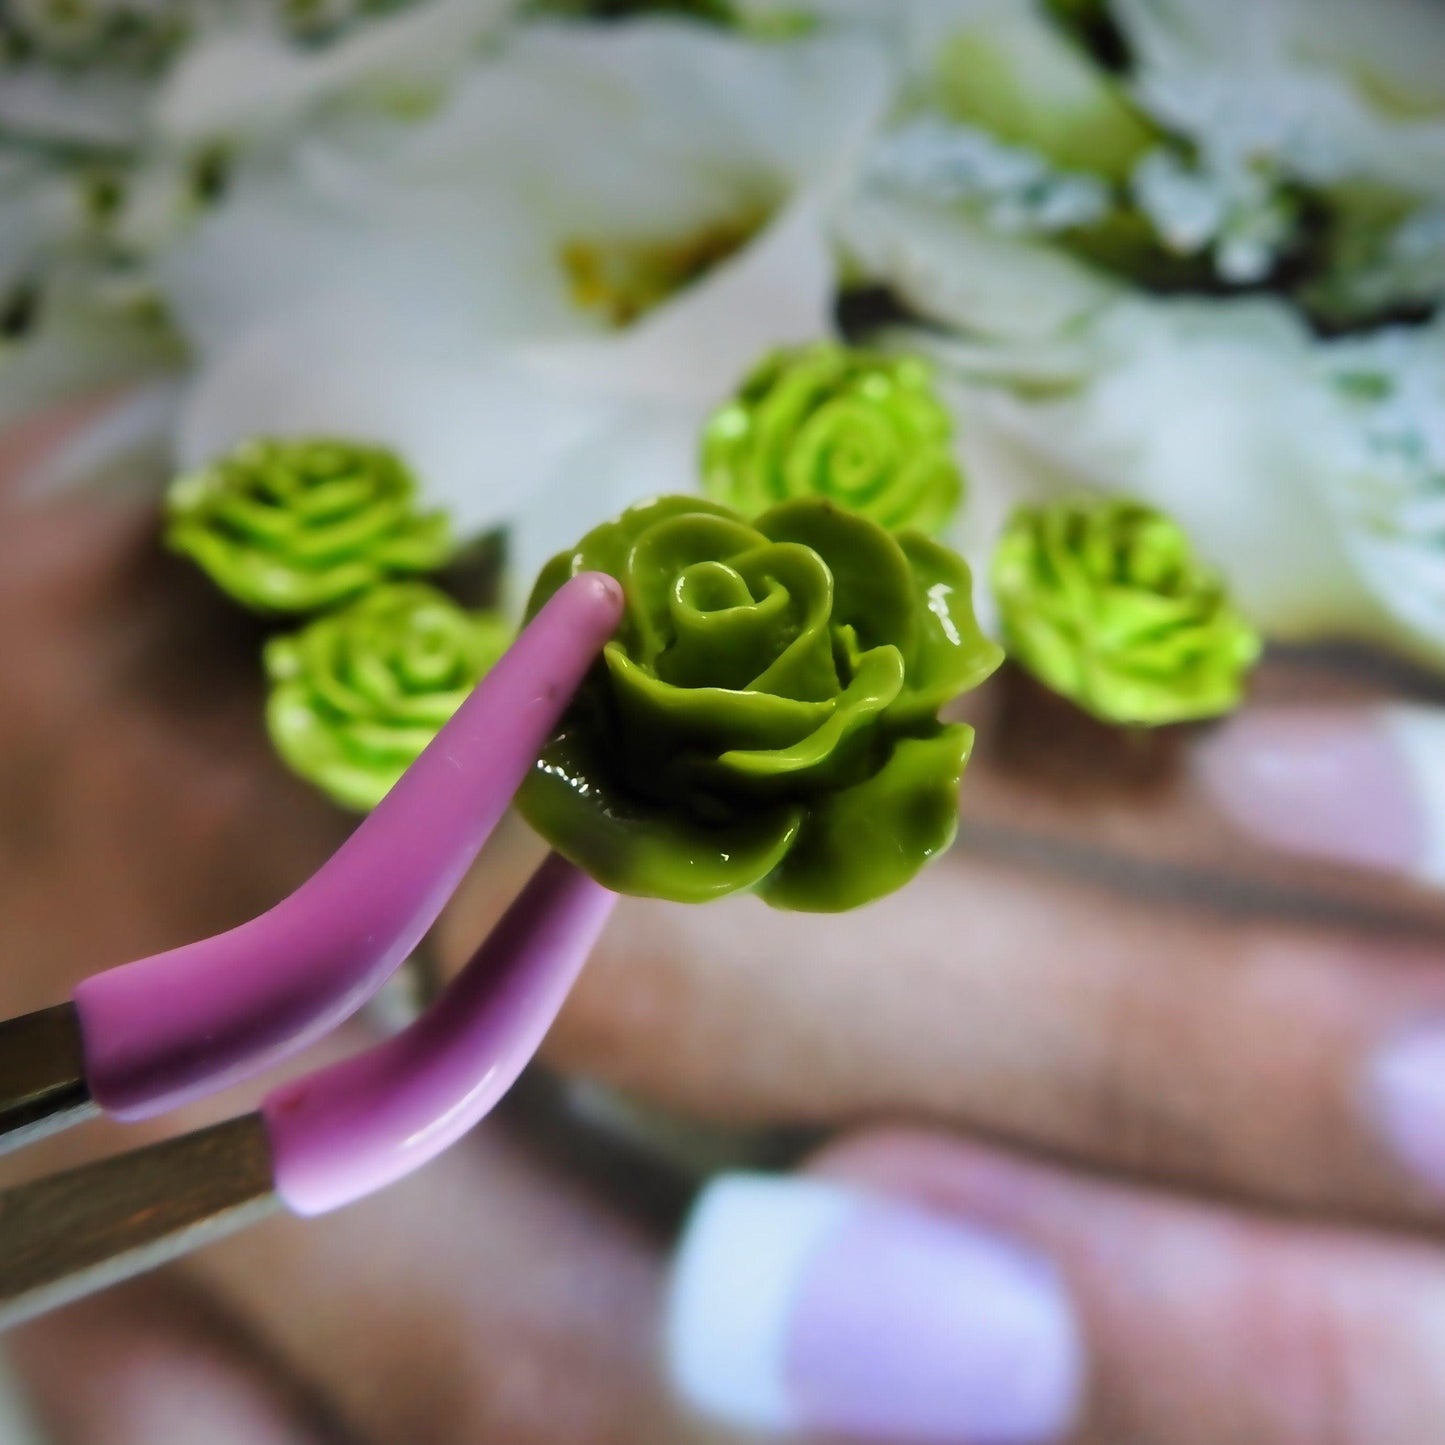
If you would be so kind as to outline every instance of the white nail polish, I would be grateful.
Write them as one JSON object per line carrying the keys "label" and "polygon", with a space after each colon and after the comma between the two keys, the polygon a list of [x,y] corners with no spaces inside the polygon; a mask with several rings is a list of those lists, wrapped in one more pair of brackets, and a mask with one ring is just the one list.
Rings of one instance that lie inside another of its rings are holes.
{"label": "white nail polish", "polygon": [[1445,889],[1445,710],[1417,705],[1400,704],[1382,709],[1384,728],[1400,754],[1416,794],[1416,810],[1421,822],[1420,850],[1411,872],[1420,880]]}
{"label": "white nail polish", "polygon": [[668,1342],[672,1378],[686,1400],[700,1410],[748,1429],[783,1432],[801,1425],[786,1384],[787,1328],[806,1272],[819,1250],[839,1231],[856,1206],[850,1194],[825,1183],[799,1179],[782,1186],[766,1176],[734,1175],[717,1178],[698,1199],[674,1264]]}
{"label": "white nail polish", "polygon": [[1369,1097],[1374,1118],[1396,1157],[1421,1183],[1445,1197],[1445,1026],[1424,1024],[1388,1042],[1374,1060],[1369,1080]]}
{"label": "white nail polish", "polygon": [[1047,1261],[992,1233],[824,1181],[736,1175],[717,1180],[702,1196],[687,1229],[675,1268],[668,1335],[669,1365],[683,1399],[707,1415],[754,1430],[801,1430],[922,1445],[986,1442],[990,1445],[1042,1445],[1066,1435],[1082,1388],[1081,1350],[1073,1313],[1058,1277]]}
{"label": "white nail polish", "polygon": [[1240,831],[1279,851],[1445,884],[1445,711],[1418,705],[1257,707],[1243,712],[1206,736],[1193,753],[1195,779],[1223,817]]}

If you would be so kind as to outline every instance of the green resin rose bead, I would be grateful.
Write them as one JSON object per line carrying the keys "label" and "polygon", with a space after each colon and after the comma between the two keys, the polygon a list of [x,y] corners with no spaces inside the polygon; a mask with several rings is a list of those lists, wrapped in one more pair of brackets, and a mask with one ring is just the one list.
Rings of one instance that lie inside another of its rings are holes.
{"label": "green resin rose bead", "polygon": [[533,615],[569,576],[600,570],[620,580],[627,598],[624,619],[517,799],[524,815],[551,845],[610,889],[692,903],[751,888],[780,908],[833,912],[862,904],[900,887],[954,838],[960,776],[973,741],[970,727],[939,722],[939,707],[988,676],[1001,657],[974,622],[969,569],[958,556],[914,531],[895,536],[858,515],[816,498],[784,503],[752,521],[719,504],[669,496],[630,509],[545,566],[529,603]]}
{"label": "green resin rose bead", "polygon": [[1230,604],[1222,579],[1196,558],[1182,529],[1167,516],[1126,499],[1086,498],[1017,511],[999,542],[992,562],[992,585],[998,601],[1008,654],[1048,686],[1104,721],[1150,726],[1204,718],[1227,712],[1240,702],[1246,676],[1262,651],[1259,635]]}
{"label": "green resin rose bead", "polygon": [[247,606],[269,613],[299,613],[329,608],[393,577],[428,572],[446,563],[453,549],[446,515],[416,512],[416,480],[400,458],[386,449],[333,440],[260,440],[250,441],[205,468],[175,480],[167,500],[167,545],[197,562],[222,589]]}
{"label": "green resin rose bead", "polygon": [[911,527],[935,535],[948,523],[963,496],[963,480],[951,453],[952,418],[936,393],[931,368],[919,358],[887,356],[828,343],[772,353],[747,377],[736,397],[713,415],[703,433],[702,466],[705,489],[715,499],[750,516],[791,498],[822,497],[846,506],[888,529]]}
{"label": "green resin rose bead", "polygon": [[420,582],[382,586],[346,608],[315,620],[300,631],[270,640],[263,657],[272,686],[266,713],[268,731],[277,750],[293,771],[316,785],[342,806],[364,811],[376,805],[509,646],[514,632],[500,616],[467,612],[442,593]]}

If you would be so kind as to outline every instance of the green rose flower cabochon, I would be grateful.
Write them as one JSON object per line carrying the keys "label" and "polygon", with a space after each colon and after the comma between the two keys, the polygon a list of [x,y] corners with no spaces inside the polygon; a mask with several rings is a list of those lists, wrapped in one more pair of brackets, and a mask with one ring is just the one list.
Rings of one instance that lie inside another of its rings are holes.
{"label": "green rose flower cabochon", "polygon": [[267,728],[280,755],[296,773],[312,782],[342,806],[363,811],[375,807],[510,645],[513,629],[496,614],[467,612],[435,588],[416,582],[383,585],[336,612],[322,616],[299,631],[271,639],[263,656],[272,687],[267,706]]}
{"label": "green rose flower cabochon", "polygon": [[416,481],[401,459],[386,449],[347,441],[259,439],[248,443],[202,469],[176,479],[168,495],[167,541],[171,548],[194,559],[222,589],[247,606],[268,613],[303,613],[331,607],[389,579],[428,572],[446,563],[453,549],[446,515],[416,511]]}
{"label": "green rose flower cabochon", "polygon": [[1084,497],[1015,512],[996,547],[991,573],[1009,655],[1048,686],[1106,722],[1154,726],[1210,717],[1232,710],[1242,699],[1246,676],[1262,651],[1259,635],[1231,604],[1222,578],[1195,555],[1183,530],[1167,516],[1136,502],[1108,497]]}
{"label": "green rose flower cabochon", "polygon": [[971,728],[938,720],[939,707],[992,673],[1002,655],[975,625],[968,567],[959,557],[915,531],[892,535],[865,518],[816,497],[782,504],[752,521],[723,506],[693,498],[667,497],[635,506],[545,566],[529,603],[533,615],[570,575],[595,568],[619,579],[627,596],[624,620],[517,798],[523,814],[551,845],[609,888],[693,903],[750,888],[776,907],[815,911],[845,910],[897,889],[951,842],[956,829],[958,783],[973,741]]}
{"label": "green rose flower cabochon", "polygon": [[936,392],[931,367],[917,357],[892,357],[829,342],[774,352],[748,375],[735,397],[712,416],[703,435],[702,468],[705,490],[716,500],[750,516],[792,498],[819,497],[835,501],[890,529],[913,528],[935,535],[948,523],[963,497],[964,482],[952,454],[952,419]]}

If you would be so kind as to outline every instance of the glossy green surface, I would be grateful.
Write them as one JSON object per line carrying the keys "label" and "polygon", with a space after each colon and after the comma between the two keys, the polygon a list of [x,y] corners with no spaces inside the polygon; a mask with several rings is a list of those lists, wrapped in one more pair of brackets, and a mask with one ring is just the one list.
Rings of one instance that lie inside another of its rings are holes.
{"label": "glossy green surface", "polygon": [[959,781],[972,741],[972,729],[938,721],[938,708],[991,673],[1001,657],[973,620],[970,571],[955,554],[915,532],[896,537],[857,515],[816,498],[782,504],[752,522],[718,503],[671,496],[640,505],[590,533],[544,569],[530,600],[532,614],[575,572],[600,569],[623,583],[625,618],[518,798],[521,811],[550,844],[606,885],[623,892],[695,902],[750,888],[776,907],[833,912],[865,903],[904,884],[955,835]]}
{"label": "glossy green surface", "polygon": [[381,586],[349,606],[318,619],[296,633],[273,638],[263,656],[272,687],[267,706],[267,726],[275,747],[290,767],[345,807],[365,811],[377,804],[508,647],[514,633],[499,615],[468,613],[443,594],[420,582]]}
{"label": "glossy green surface", "polygon": [[192,558],[229,594],[247,606],[269,613],[303,613],[332,607],[389,578],[430,571],[446,562],[453,548],[446,516],[416,511],[416,481],[398,456],[385,449],[332,440],[263,440],[250,441],[204,469],[177,478],[168,495],[166,541],[171,548]]}
{"label": "glossy green surface", "polygon": [[1050,687],[1104,721],[1155,726],[1229,712],[1241,701],[1246,676],[1261,652],[1259,635],[1231,605],[1221,578],[1197,559],[1180,527],[1166,516],[1134,502],[1100,497],[1079,499],[1016,512],[998,545],[992,563],[992,583],[1000,608],[1008,654]]}
{"label": "glossy green surface", "polygon": [[886,356],[830,343],[774,352],[747,377],[736,396],[713,415],[704,432],[702,455],[704,485],[711,498],[751,516],[791,498],[820,497],[835,501],[890,529],[910,527],[932,534],[945,527],[963,496],[963,480],[952,454],[952,419],[936,393],[931,368],[918,358]]}

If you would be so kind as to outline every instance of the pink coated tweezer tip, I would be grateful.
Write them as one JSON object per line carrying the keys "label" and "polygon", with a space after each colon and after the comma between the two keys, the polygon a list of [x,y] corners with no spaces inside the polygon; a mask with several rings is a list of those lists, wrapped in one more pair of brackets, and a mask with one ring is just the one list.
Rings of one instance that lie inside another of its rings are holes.
{"label": "pink coated tweezer tip", "polygon": [[265,914],[231,931],[101,973],[83,982],[74,992],[89,1088],[99,1106],[120,1119],[146,1118],[250,1075],[329,1032],[364,1003],[420,942],[494,828],[622,613],[622,588],[606,575],[583,572],[558,591],[381,803],[312,879]]}
{"label": "pink coated tweezer tip", "polygon": [[538,1048],[604,926],[617,897],[554,853],[547,859],[466,968],[431,1007],[407,1029],[370,1050],[276,1089],[264,1102],[262,1111],[270,1144],[275,1191],[292,1212],[312,1216],[356,1200],[408,1174],[453,1144],[497,1103]]}

